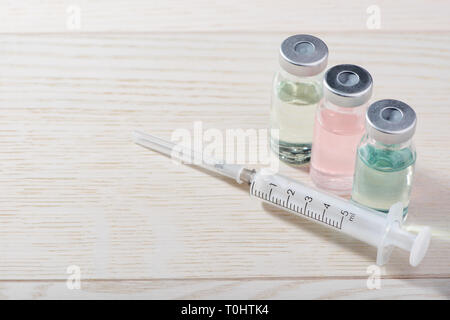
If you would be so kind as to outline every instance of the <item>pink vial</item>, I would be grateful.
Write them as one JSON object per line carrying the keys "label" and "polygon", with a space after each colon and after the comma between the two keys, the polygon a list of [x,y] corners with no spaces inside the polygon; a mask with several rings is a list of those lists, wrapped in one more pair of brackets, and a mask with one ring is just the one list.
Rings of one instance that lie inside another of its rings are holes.
{"label": "pink vial", "polygon": [[355,65],[344,64],[332,67],[326,73],[324,79],[324,98],[317,109],[315,117],[310,173],[311,178],[318,187],[341,195],[351,193],[356,156],[357,146],[363,136],[365,128],[365,115],[368,103],[372,93],[372,76],[364,69]]}

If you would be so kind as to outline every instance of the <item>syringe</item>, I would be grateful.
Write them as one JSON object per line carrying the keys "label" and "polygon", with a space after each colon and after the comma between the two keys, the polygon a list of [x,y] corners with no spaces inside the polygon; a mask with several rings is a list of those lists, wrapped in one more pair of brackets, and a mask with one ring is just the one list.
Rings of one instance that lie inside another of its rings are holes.
{"label": "syringe", "polygon": [[410,252],[410,257],[409,261],[412,266],[417,266],[426,254],[431,238],[430,227],[423,227],[417,235],[406,231],[402,226],[403,209],[401,203],[394,204],[387,215],[368,208],[363,207],[346,200],[306,186],[289,178],[262,169],[258,171],[245,168],[244,166],[228,164],[219,160],[205,157],[199,152],[178,146],[173,143],[145,133],[134,131],[134,143],[159,152],[181,161],[193,161],[197,165],[206,169],[234,179],[239,183],[249,183],[250,196],[317,223],[322,224],[336,231],[344,233],[368,244],[377,247],[377,254],[376,263],[381,266],[387,262],[394,246]]}

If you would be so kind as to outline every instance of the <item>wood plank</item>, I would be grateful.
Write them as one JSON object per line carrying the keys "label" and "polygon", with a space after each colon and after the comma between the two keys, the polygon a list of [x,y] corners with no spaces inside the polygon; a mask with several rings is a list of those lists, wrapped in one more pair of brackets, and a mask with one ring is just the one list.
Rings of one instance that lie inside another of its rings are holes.
{"label": "wood plank", "polygon": [[[301,280],[297,279],[277,280],[164,280],[142,281],[82,281],[80,290],[69,289],[64,281],[0,281],[0,299],[220,299],[224,300],[235,299],[372,299],[450,299],[450,279],[381,279],[380,289],[368,289],[366,283],[367,279],[362,279],[319,279]],[[405,290],[406,286],[410,290]]]}
{"label": "wood plank", "polygon": [[148,1],[144,0],[86,1],[28,0],[30,1],[0,1],[0,32],[16,33],[21,32],[68,32],[72,31],[95,32],[163,32],[167,31],[180,32],[252,31],[269,32],[294,32],[299,33],[325,31],[368,31],[368,19],[374,16],[373,5],[377,6],[380,18],[380,28],[384,31],[407,31],[444,30],[449,31],[448,15],[450,4],[447,0],[428,1],[424,0],[413,1],[409,0],[381,1],[364,0],[355,2],[343,1],[328,1],[324,0],[308,1],[280,0],[275,3],[269,0],[258,0],[246,1],[232,0],[226,1],[196,0],[187,2],[182,0]]}
{"label": "wood plank", "polygon": [[[1,145],[0,272],[0,279],[65,279],[67,266],[79,265],[85,279],[220,278],[237,277],[365,277],[367,266],[374,263],[375,249],[324,228],[250,200],[245,188],[224,179],[216,179],[190,167],[176,166],[163,157],[131,143],[131,130],[140,129],[167,138],[177,128],[192,129],[193,121],[203,121],[204,128],[267,128],[272,74],[276,66],[277,46],[286,34],[224,33],[191,33],[187,34],[74,35],[0,35],[0,137]],[[330,46],[330,65],[347,62],[364,65],[375,78],[375,98],[398,98],[411,104],[420,116],[416,139],[418,154],[417,172],[408,221],[410,226],[430,225],[435,236],[427,256],[418,268],[409,267],[406,253],[399,252],[383,271],[387,276],[430,277],[450,275],[449,208],[442,201],[450,198],[449,177],[448,100],[450,61],[449,33],[349,33],[345,36],[333,33],[318,33]],[[282,165],[280,171],[308,184],[308,172]]]}

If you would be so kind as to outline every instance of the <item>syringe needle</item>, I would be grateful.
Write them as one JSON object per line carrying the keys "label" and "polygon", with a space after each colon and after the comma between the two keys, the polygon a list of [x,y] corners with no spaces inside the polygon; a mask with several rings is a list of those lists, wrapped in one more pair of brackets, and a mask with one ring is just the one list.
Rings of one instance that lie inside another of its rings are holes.
{"label": "syringe needle", "polygon": [[173,148],[174,148],[175,144],[165,140],[159,138],[155,136],[138,131],[133,131],[133,141],[137,144],[149,149],[155,150],[168,156],[171,156]]}
{"label": "syringe needle", "polygon": [[223,161],[209,157],[203,154],[203,152],[191,149],[159,138],[155,136],[138,131],[133,131],[133,139],[135,143],[148,149],[152,149],[168,156],[176,160],[183,162],[187,162],[228,177],[234,179],[239,183],[246,182],[250,182],[249,174],[255,171],[247,169],[241,165],[228,164]]}

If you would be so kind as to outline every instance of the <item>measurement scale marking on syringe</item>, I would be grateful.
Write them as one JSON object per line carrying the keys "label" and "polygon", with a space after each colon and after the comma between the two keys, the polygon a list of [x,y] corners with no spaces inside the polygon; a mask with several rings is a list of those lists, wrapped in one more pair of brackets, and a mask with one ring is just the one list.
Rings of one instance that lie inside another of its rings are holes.
{"label": "measurement scale marking on syringe", "polygon": [[305,204],[303,208],[293,202],[289,202],[291,195],[288,195],[287,200],[280,199],[273,195],[272,194],[272,187],[268,193],[260,190],[255,189],[255,182],[252,182],[250,191],[252,195],[265,201],[269,202],[293,212],[307,217],[314,220],[321,222],[330,226],[338,229],[342,229],[343,219],[344,221],[344,216],[342,216],[340,222],[326,216],[326,211],[330,206],[325,203],[325,208],[321,215],[313,211],[308,209],[308,203],[312,201],[312,197],[305,197]]}

